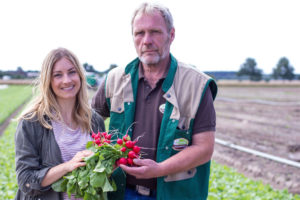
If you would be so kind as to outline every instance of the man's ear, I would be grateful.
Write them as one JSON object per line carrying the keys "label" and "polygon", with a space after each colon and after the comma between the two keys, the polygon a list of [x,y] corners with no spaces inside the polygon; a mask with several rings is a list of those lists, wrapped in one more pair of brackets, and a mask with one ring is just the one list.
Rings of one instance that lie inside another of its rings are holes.
{"label": "man's ear", "polygon": [[172,42],[174,40],[175,36],[175,28],[172,28],[170,32],[170,41]]}

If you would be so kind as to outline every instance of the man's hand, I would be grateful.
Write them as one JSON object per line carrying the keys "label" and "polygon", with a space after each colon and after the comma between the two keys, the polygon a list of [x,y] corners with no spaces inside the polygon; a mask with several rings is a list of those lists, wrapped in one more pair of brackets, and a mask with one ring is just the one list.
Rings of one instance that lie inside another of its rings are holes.
{"label": "man's hand", "polygon": [[124,165],[120,165],[121,168],[127,173],[134,176],[139,179],[146,179],[159,177],[161,173],[161,168],[159,164],[153,160],[149,159],[134,159],[133,161],[136,166],[131,167]]}
{"label": "man's hand", "polygon": [[133,160],[137,167],[130,167],[123,165],[119,166],[127,173],[136,177],[136,178],[143,179],[154,178],[176,173],[188,170],[208,162],[211,158],[213,152],[214,144],[214,131],[209,131],[193,135],[193,140],[192,145],[186,148],[180,152],[163,161],[163,162],[158,163],[150,159],[135,159]]}

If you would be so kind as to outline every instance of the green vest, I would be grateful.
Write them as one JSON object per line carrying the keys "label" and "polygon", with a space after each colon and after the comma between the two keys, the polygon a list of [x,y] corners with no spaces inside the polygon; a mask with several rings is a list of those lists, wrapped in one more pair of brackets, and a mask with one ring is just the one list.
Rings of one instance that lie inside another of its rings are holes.
{"label": "green vest", "polygon": [[[159,136],[156,162],[162,162],[180,151],[173,146],[174,141],[185,140],[190,145],[192,141],[192,130],[194,119],[202,98],[209,85],[214,99],[217,92],[217,85],[210,77],[199,71],[195,68],[179,62],[170,54],[171,61],[169,71],[163,83],[162,88],[165,93],[164,96],[166,102]],[[105,93],[107,102],[110,109],[110,121],[109,130],[115,130],[119,133],[117,137],[127,134],[131,136],[132,132],[131,124],[134,123],[135,103],[138,84],[138,70],[139,60],[135,59],[124,68],[116,68],[109,73],[106,79],[105,88]],[[164,177],[157,178],[157,199],[161,200],[206,199],[208,195],[208,189],[210,169],[210,161],[193,169]],[[118,191],[109,194],[109,199],[123,199],[126,186],[126,179],[125,174],[120,168],[113,173],[112,177],[116,182]]]}

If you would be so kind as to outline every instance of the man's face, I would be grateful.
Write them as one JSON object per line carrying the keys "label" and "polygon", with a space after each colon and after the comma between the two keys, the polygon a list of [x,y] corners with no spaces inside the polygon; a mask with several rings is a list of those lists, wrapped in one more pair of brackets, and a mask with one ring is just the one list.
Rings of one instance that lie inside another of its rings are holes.
{"label": "man's face", "polygon": [[170,50],[170,46],[174,38],[174,29],[171,30],[169,34],[165,22],[163,18],[158,11],[154,13],[152,14],[138,14],[135,18],[133,25],[133,34],[134,44],[138,55],[141,62],[147,65],[158,65],[162,61],[168,58]]}

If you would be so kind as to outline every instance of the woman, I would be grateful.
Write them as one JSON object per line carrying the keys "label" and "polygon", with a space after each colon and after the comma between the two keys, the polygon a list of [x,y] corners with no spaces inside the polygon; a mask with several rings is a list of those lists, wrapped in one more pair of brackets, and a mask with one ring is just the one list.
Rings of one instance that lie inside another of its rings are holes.
{"label": "woman", "polygon": [[19,188],[15,199],[68,199],[66,192],[62,194],[53,191],[50,185],[66,174],[81,166],[84,166],[83,158],[92,154],[91,151],[84,150],[87,141],[92,140],[91,136],[91,132],[105,131],[103,119],[91,109],[88,102],[87,87],[84,71],[75,55],[68,50],[63,48],[59,48],[50,52],[44,60],[37,89],[39,90],[36,100],[31,104],[31,108],[21,116],[15,136],[16,171]]}

